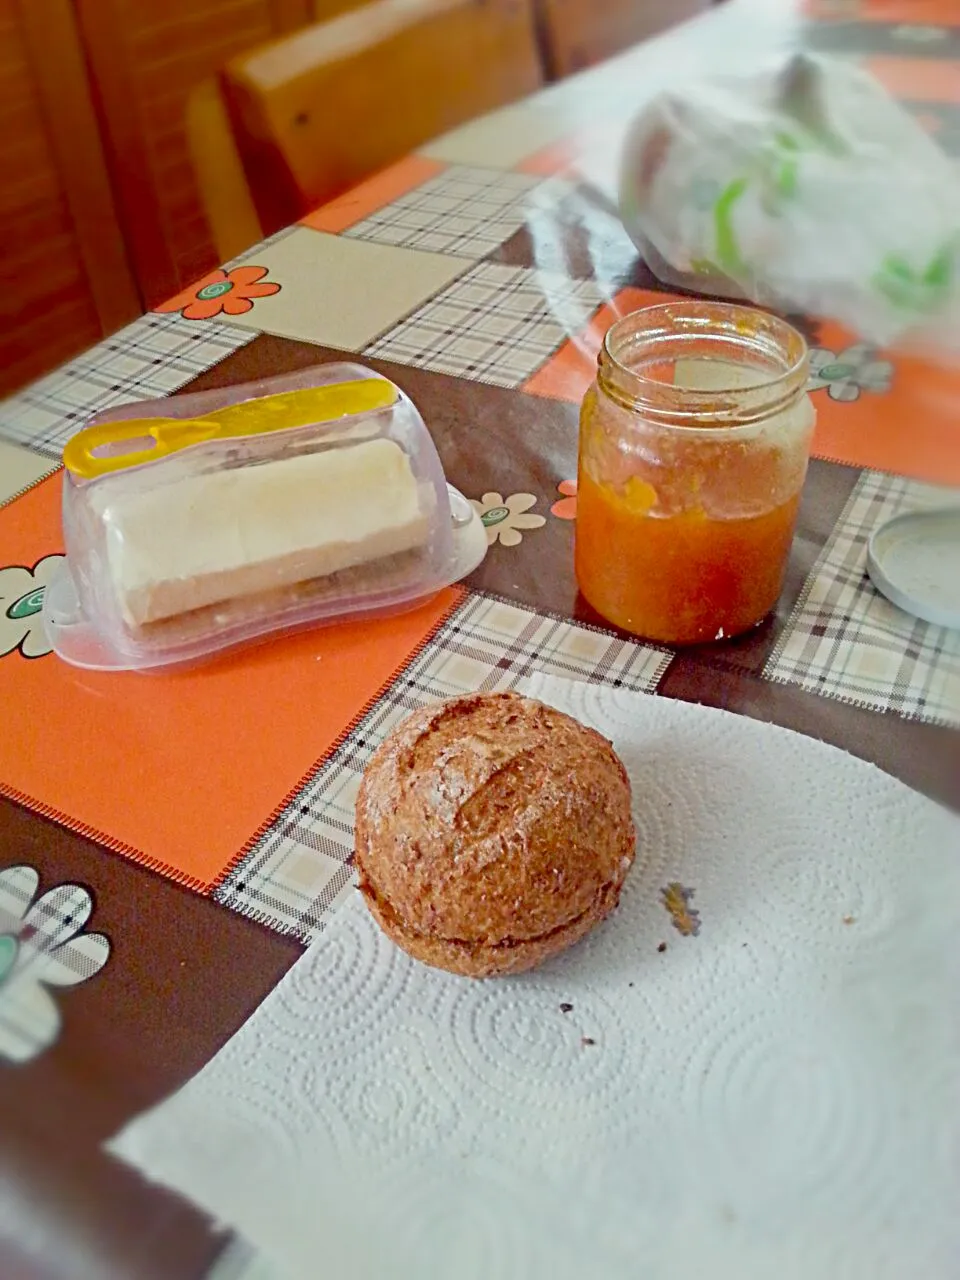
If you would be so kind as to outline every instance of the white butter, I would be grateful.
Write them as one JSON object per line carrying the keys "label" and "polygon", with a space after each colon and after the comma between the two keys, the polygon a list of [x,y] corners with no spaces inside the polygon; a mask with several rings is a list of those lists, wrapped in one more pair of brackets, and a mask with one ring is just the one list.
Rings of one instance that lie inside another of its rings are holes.
{"label": "white butter", "polygon": [[198,476],[188,476],[146,492],[124,494],[103,503],[109,570],[127,625],[142,626],[214,604],[318,578],[424,545],[430,532],[430,515],[422,510],[421,493],[405,452],[393,441],[381,438],[360,444]]}

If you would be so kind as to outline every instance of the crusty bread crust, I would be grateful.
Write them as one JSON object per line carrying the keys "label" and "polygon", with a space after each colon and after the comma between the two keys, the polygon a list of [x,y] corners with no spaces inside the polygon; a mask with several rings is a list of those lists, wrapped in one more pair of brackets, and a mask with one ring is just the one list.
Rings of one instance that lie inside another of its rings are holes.
{"label": "crusty bread crust", "polygon": [[606,739],[562,713],[515,694],[477,694],[460,697],[420,710],[397,728],[375,753],[362,780],[356,804],[356,860],[364,899],[385,932],[412,955],[430,964],[474,977],[526,970],[581,938],[613,908],[636,851],[629,782],[621,763]]}
{"label": "crusty bread crust", "polygon": [[392,911],[379,901],[368,885],[360,886],[368,907],[382,929],[402,949],[419,961],[466,977],[481,978],[519,973],[532,969],[585,937],[618,903],[622,881],[602,890],[594,905],[580,917],[539,938],[493,945],[486,943],[451,940],[420,934],[404,929]]}

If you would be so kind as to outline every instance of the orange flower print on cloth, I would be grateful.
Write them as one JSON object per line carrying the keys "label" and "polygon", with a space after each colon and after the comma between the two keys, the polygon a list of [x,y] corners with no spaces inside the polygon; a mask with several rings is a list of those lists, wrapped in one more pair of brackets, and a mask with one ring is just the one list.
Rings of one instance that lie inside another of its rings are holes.
{"label": "orange flower print on cloth", "polygon": [[186,320],[206,320],[221,315],[240,315],[252,309],[254,299],[272,295],[280,291],[281,286],[274,282],[263,282],[268,268],[243,264],[230,270],[217,269],[189,288],[155,309],[159,313],[179,312]]}
{"label": "orange flower print on cloth", "polygon": [[577,480],[564,480],[558,484],[557,490],[563,497],[552,505],[550,509],[553,516],[560,519],[572,521],[576,519],[577,509]]}

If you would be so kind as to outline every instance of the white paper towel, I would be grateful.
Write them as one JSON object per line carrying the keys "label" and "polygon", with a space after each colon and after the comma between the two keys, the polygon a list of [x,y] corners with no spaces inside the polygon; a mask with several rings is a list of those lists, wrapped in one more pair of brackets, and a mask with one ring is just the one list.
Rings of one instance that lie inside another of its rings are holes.
{"label": "white paper towel", "polygon": [[[407,958],[379,932],[356,897],[218,1056],[175,1097],[126,1128],[111,1149],[245,1233],[281,1276],[329,1280],[546,1280],[689,1280],[701,1276],[724,1280],[952,1280],[960,1268],[960,822],[880,771],[819,742],[724,712],[612,689],[535,677],[525,689],[611,737],[632,778],[639,851],[618,912],[581,945],[530,975],[478,983],[432,971]],[[690,891],[684,937],[663,903],[683,907],[684,894]]]}

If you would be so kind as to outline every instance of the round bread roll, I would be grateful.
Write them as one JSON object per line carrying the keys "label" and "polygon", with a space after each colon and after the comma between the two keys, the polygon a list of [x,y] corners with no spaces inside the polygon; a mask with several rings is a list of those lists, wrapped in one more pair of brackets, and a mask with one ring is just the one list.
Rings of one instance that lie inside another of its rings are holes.
{"label": "round bread roll", "polygon": [[636,851],[630,785],[622,764],[607,739],[564,714],[514,693],[465,695],[421,710],[402,723],[376,751],[363,777],[356,803],[356,860],[361,891],[374,918],[390,938],[419,961],[466,976],[481,977],[526,971],[579,940],[614,908]]}

